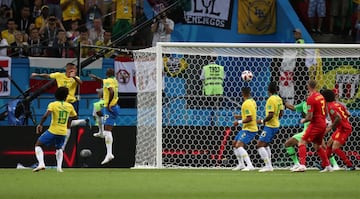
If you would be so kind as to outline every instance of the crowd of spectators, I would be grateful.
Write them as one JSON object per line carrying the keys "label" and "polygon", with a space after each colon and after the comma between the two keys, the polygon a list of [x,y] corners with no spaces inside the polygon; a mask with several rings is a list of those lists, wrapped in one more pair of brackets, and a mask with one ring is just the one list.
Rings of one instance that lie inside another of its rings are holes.
{"label": "crowd of spectators", "polygon": [[[128,31],[147,20],[143,10],[143,0],[129,0],[125,1],[117,0],[116,1],[110,0],[0,0],[0,29],[1,35],[0,42],[0,55],[6,55],[12,57],[44,56],[48,57],[71,58],[79,56],[83,58],[88,57],[99,51],[98,46],[107,46],[111,44],[113,40],[119,38]],[[150,39],[137,41],[131,39],[121,44],[117,47],[136,48],[147,47],[151,46],[151,37]],[[139,38],[147,38],[150,32],[139,31],[138,35],[133,36]],[[105,57],[112,57],[116,55],[116,51],[112,50],[105,55]],[[80,43],[81,49],[76,50]]]}
{"label": "crowd of spectators", "polygon": [[338,43],[360,43],[360,11],[359,0],[307,0],[305,1],[293,0],[290,1],[302,22],[314,38],[331,38],[334,40],[329,40],[329,42]]}

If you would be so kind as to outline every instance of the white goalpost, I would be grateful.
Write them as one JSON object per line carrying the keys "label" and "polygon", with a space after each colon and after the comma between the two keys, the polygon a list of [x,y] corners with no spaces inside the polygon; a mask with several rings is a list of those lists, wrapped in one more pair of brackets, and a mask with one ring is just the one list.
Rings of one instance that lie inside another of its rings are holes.
{"label": "white goalpost", "polygon": [[[307,99],[306,82],[310,79],[316,79],[320,89],[326,88],[331,89],[336,88],[341,102],[346,104],[351,113],[350,120],[353,126],[353,132],[343,148],[354,164],[358,166],[360,159],[360,124],[360,45],[356,44],[283,44],[261,43],[192,43],[167,42],[158,43],[156,47],[133,51],[136,70],[136,82],[138,90],[137,99],[137,139],[135,163],[135,167],[166,168],[230,168],[236,166],[236,159],[232,147],[232,140],[241,128],[232,126],[235,114],[239,114],[243,100],[241,96],[241,88],[245,86],[251,88],[252,95],[257,103],[257,114],[259,118],[265,118],[265,104],[267,97],[267,86],[272,80],[279,84],[279,93],[288,103],[295,104]],[[284,143],[289,138],[303,129],[300,124],[301,114],[285,109],[285,113],[281,120],[280,130],[271,144],[273,166],[277,168],[286,168],[293,165],[285,150]],[[223,96],[205,96],[202,91],[204,86],[201,77],[202,67],[212,62],[224,66],[225,74]],[[263,163],[255,148],[256,140],[245,146],[255,167],[260,167]],[[308,147],[307,163],[309,167],[316,166],[320,161],[312,150]],[[250,70],[255,77],[249,82],[245,82],[240,78],[243,70]],[[338,157],[338,165],[344,166]]]}

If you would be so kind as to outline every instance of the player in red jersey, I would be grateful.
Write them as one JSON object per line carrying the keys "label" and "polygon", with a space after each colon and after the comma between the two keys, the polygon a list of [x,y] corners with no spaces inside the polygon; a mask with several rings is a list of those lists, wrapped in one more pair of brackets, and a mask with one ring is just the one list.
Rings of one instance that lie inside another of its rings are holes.
{"label": "player in red jersey", "polygon": [[341,148],[345,144],[347,139],[352,131],[352,127],[348,119],[350,115],[346,107],[342,104],[336,101],[335,102],[336,96],[334,92],[330,90],[325,90],[321,92],[326,101],[327,112],[331,118],[332,124],[326,128],[326,133],[332,130],[334,131],[331,137],[327,143],[327,155],[329,158],[333,152],[340,157],[345,164],[347,170],[355,170],[355,169],[352,163]]}
{"label": "player in red jersey", "polygon": [[319,156],[322,161],[322,165],[326,167],[320,172],[334,171],[331,167],[325,150],[322,146],[323,139],[325,134],[326,126],[326,117],[325,108],[326,102],[323,96],[316,90],[317,82],[314,80],[309,80],[307,86],[309,93],[309,97],[307,98],[308,112],[305,118],[301,119],[301,123],[304,123],[310,121],[310,123],[306,131],[301,139],[298,144],[298,150],[300,162],[300,166],[292,171],[297,172],[304,172],[306,169],[306,146],[308,143],[312,143]]}

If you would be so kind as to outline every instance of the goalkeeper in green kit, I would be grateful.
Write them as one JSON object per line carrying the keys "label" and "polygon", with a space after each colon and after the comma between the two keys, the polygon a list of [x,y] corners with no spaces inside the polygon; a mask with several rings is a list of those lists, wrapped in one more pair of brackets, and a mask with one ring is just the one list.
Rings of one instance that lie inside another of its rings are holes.
{"label": "goalkeeper in green kit", "polygon": [[[295,146],[296,146],[301,139],[305,132],[310,122],[305,122],[304,125],[303,131],[294,135],[285,142],[285,147],[288,154],[291,158],[294,163],[294,165],[289,169],[292,171],[298,167],[299,166],[300,166],[296,151],[294,147]],[[301,113],[306,116],[308,109],[308,107],[306,101],[302,101],[302,102],[296,105],[289,104],[288,102],[285,103],[285,107],[293,111],[295,111]],[[330,162],[333,167],[334,170],[338,170],[340,169],[334,157],[332,155],[329,159]]]}

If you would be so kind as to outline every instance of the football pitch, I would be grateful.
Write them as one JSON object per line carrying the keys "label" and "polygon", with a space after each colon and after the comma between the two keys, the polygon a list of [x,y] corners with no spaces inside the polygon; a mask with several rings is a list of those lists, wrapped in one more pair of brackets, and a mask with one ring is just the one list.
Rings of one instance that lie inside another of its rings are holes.
{"label": "football pitch", "polygon": [[104,168],[94,169],[69,169],[65,168],[63,173],[57,173],[55,169],[49,169],[35,173],[28,169],[0,169],[0,199],[28,199],[32,198],[69,199],[73,198],[82,199],[116,198],[143,199],[147,198],[162,199],[222,199],[226,198],[233,199],[237,198],[262,199],[272,198],[277,199],[283,198],[296,199],[312,198],[343,199],[360,198],[360,171],[338,171],[330,173],[321,173],[317,170],[310,170],[303,173],[292,173],[287,170],[277,170],[268,173],[232,171],[228,169],[126,169],[108,169]]}

